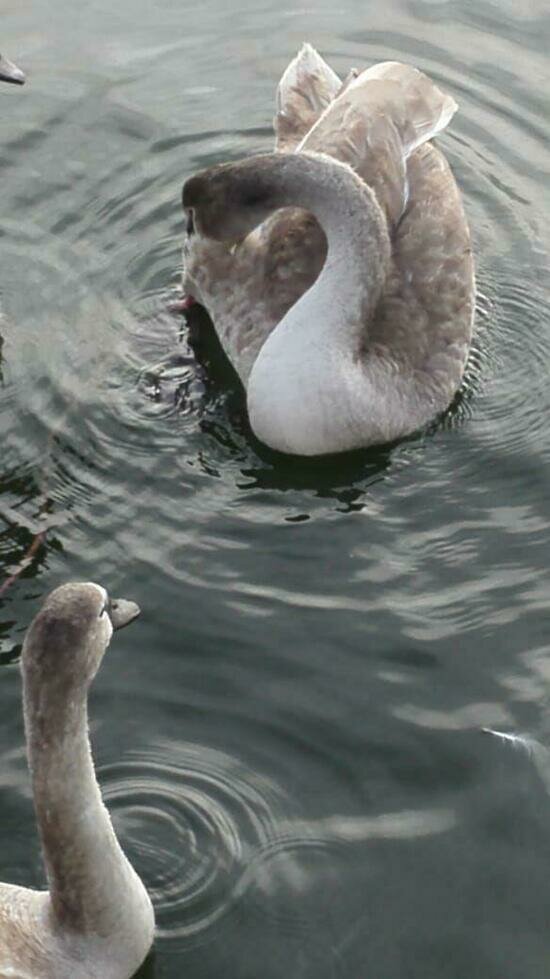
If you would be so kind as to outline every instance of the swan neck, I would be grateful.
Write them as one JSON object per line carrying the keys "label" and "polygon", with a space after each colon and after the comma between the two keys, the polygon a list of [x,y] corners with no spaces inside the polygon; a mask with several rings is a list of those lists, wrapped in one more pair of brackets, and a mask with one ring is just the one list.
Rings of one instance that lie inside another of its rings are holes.
{"label": "swan neck", "polygon": [[307,208],[314,214],[326,234],[328,245],[327,258],[318,278],[286,314],[263,345],[254,364],[248,381],[247,402],[251,425],[258,438],[273,448],[295,454],[312,455],[340,451],[357,446],[371,425],[374,384],[368,362],[369,325],[372,320],[385,283],[390,262],[390,241],[386,220],[372,190],[346,165],[321,155],[300,153],[279,164],[287,203]]}
{"label": "swan neck", "polygon": [[48,881],[53,918],[56,926],[76,933],[106,936],[116,931],[122,908],[131,904],[129,876],[138,880],[123,853],[117,840],[96,779],[88,732],[87,689],[63,690],[48,678],[37,684],[36,677],[26,677],[24,672],[24,710],[29,764],[32,780],[34,803]]}
{"label": "swan neck", "polygon": [[[327,257],[319,278],[306,295],[310,303],[316,295],[319,302],[321,294],[334,304],[345,298],[347,314],[346,321],[348,335],[363,331],[365,322],[378,300],[385,277],[385,262],[389,257],[389,245],[386,222],[373,192],[348,166],[322,154],[300,153],[285,156],[278,170],[278,186],[282,206],[298,206],[310,211],[320,224],[327,238]],[[318,337],[321,325],[318,320],[314,329]],[[324,320],[330,330],[329,319]]]}

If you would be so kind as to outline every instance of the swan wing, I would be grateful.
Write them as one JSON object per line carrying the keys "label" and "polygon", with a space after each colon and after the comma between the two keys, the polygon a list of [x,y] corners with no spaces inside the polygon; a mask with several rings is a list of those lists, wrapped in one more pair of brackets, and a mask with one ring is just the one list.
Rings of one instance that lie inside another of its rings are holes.
{"label": "swan wing", "polygon": [[310,44],[305,43],[285,71],[278,85],[276,97],[276,112],[274,123],[277,151],[293,151],[301,140],[342,88],[342,82],[338,76]]}
{"label": "swan wing", "polygon": [[345,86],[342,92],[324,111],[295,150],[322,152],[349,164],[374,190],[391,226],[395,227],[403,214],[408,198],[407,160],[417,147],[429,140],[447,125],[457,108],[456,102],[437,87],[429,78],[416,68],[396,62],[384,62],[362,72]]}
{"label": "swan wing", "polygon": [[[373,81],[388,82],[388,96],[379,88],[387,112],[392,102],[396,100],[402,103],[402,110],[395,109],[396,121],[400,125],[404,148],[407,156],[420,145],[430,139],[447,126],[458,107],[456,101],[449,95],[441,91],[431,79],[415,67],[397,62],[382,62],[366,70],[350,84],[349,89],[360,91]],[[389,84],[397,86],[397,90],[389,87]]]}

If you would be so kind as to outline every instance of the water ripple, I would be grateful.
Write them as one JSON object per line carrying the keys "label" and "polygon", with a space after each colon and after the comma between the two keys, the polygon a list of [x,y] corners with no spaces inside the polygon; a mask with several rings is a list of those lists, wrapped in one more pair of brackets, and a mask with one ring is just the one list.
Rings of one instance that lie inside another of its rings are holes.
{"label": "water ripple", "polygon": [[253,852],[268,845],[275,835],[276,822],[281,810],[281,794],[271,782],[251,773],[225,753],[195,745],[159,742],[135,758],[107,766],[101,772],[104,794],[130,858],[146,881],[156,908],[159,938],[177,944],[201,932],[227,912],[238,894],[243,870]]}
{"label": "water ripple", "polygon": [[[6,50],[28,52],[30,84],[22,93],[2,93],[0,264],[2,279],[0,573],[20,570],[35,535],[46,525],[47,538],[0,601],[0,662],[16,659],[22,634],[44,592],[64,579],[97,577],[138,600],[144,609],[130,664],[111,658],[99,680],[111,694],[94,705],[99,723],[119,729],[113,753],[131,726],[120,698],[135,697],[140,746],[99,772],[121,839],[154,896],[160,928],[158,959],[163,976],[214,975],[347,979],[352,976],[516,975],[536,979],[547,972],[548,813],[519,754],[514,767],[478,728],[527,733],[548,745],[549,388],[546,377],[550,339],[547,114],[548,13],[542,0],[518,7],[514,0],[394,0],[388,5],[347,4],[281,9],[268,0],[239,13],[219,2],[187,9],[183,34],[180,4],[141,5],[140,15],[93,0],[77,18],[69,0],[59,0],[59,31],[51,26],[51,4],[36,3],[31,31],[24,5],[8,4]],[[177,321],[165,311],[180,268],[181,181],[198,167],[268,149],[275,83],[302,40],[311,39],[340,73],[387,58],[413,61],[456,98],[460,110],[438,142],[454,169],[471,225],[477,271],[476,335],[462,389],[449,410],[426,431],[392,446],[318,462],[285,459],[257,444],[247,425],[244,401],[203,320]],[[3,858],[10,879],[35,883],[38,862],[22,743],[19,673],[10,665],[1,670],[1,787],[7,822]],[[143,679],[155,648],[154,678]],[[183,710],[187,743],[177,740]]]}

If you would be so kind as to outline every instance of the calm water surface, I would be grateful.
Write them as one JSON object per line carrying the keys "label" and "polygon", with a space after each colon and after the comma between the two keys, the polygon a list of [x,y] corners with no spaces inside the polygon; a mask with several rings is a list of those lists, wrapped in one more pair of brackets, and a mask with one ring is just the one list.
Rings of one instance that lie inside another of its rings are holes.
{"label": "calm water surface", "polygon": [[[220,0],[90,1],[3,0],[0,47],[30,73],[27,88],[0,91],[0,284],[4,317],[0,396],[0,575],[5,579],[20,563],[40,528],[48,534],[21,578],[6,590],[0,605],[0,879],[40,886],[43,880],[24,760],[17,650],[41,596],[64,579],[96,579],[143,605],[142,621],[116,639],[94,689],[91,711],[99,774],[122,842],[153,894],[160,928],[154,956],[140,975],[161,979],[258,979],[541,979],[550,973],[550,797],[536,759],[480,732],[484,726],[529,734],[550,746],[550,384],[548,99],[550,14],[546,0],[410,0],[315,2],[305,8],[267,0],[229,5]],[[396,446],[314,464],[276,458],[258,446],[247,431],[241,396],[230,374],[217,368],[204,325],[196,325],[202,356],[189,345],[188,329],[164,311],[179,274],[180,184],[196,167],[269,148],[275,83],[303,39],[313,42],[340,73],[386,58],[412,60],[455,96],[461,109],[442,141],[464,193],[477,255],[479,288],[476,343],[463,392],[447,416],[427,432]],[[159,383],[153,367],[167,359],[172,368]]]}

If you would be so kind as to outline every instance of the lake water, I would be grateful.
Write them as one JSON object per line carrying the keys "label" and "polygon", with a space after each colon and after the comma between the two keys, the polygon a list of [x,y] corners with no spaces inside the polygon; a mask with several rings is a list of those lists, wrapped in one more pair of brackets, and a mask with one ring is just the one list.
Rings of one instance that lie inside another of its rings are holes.
{"label": "lake water", "polygon": [[[481,732],[483,727],[528,734],[550,747],[550,390],[548,366],[550,349],[548,108],[550,13],[546,0],[341,0],[315,0],[307,7],[264,0],[228,5],[219,0],[90,1],[3,0],[0,49],[29,72],[26,88],[0,88],[0,288],[4,316],[0,395],[0,582],[16,571],[40,529],[48,529],[26,568],[0,599],[0,879],[37,886],[44,884],[24,758],[17,650],[41,596],[63,580],[92,578],[142,605],[142,620],[115,640],[93,689],[91,712],[97,769],[120,839],[154,897],[159,927],[155,953],[139,976],[162,979],[542,979],[550,970],[550,781],[544,760]],[[426,432],[395,446],[316,464],[274,457],[249,436],[239,387],[218,363],[205,324],[195,324],[201,356],[188,345],[188,328],[165,311],[178,279],[181,183],[197,167],[270,148],[275,84],[303,39],[315,44],[340,74],[385,58],[412,61],[456,97],[461,109],[440,141],[463,191],[475,246],[479,286],[476,341],[462,394],[446,417]],[[157,384],[153,367],[168,358],[173,369]]]}

